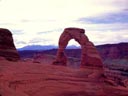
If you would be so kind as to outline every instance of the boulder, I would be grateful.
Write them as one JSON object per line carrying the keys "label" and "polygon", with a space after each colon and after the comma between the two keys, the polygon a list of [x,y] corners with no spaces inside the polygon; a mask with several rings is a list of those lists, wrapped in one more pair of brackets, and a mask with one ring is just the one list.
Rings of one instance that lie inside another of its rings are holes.
{"label": "boulder", "polygon": [[8,60],[12,61],[16,61],[20,59],[20,57],[17,50],[16,49],[15,45],[14,44],[12,34],[8,29],[0,28],[0,56],[6,58]]}
{"label": "boulder", "polygon": [[88,38],[85,34],[84,35],[85,31],[84,29],[76,28],[66,28],[62,34],[61,35],[59,39],[59,48],[58,48],[56,60],[52,63],[55,65],[66,65],[67,63],[67,56],[66,56],[64,51],[66,47],[68,44],[68,43],[71,39],[75,39],[75,41],[79,43],[81,46],[82,53],[81,56],[81,67],[90,66],[98,67],[102,67],[103,65],[102,60],[97,50],[94,45],[91,41],[90,42]]}

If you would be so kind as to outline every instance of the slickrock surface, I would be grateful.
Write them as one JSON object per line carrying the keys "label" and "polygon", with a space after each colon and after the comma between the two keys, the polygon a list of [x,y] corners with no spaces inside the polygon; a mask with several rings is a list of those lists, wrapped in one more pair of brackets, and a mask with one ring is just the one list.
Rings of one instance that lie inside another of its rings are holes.
{"label": "slickrock surface", "polygon": [[16,61],[20,59],[19,55],[15,47],[13,40],[12,34],[8,29],[0,28],[0,55],[1,57],[5,57],[7,60]]}
{"label": "slickrock surface", "polygon": [[101,68],[89,67],[79,69],[75,69],[69,68],[63,66],[59,66],[44,64],[33,63],[23,62],[10,62],[5,60],[1,60],[0,65],[0,96],[128,96],[128,89],[127,87],[117,86],[112,86],[107,83],[103,83],[104,79],[101,75],[103,71],[102,70]]}
{"label": "slickrock surface", "polygon": [[59,39],[59,47],[57,52],[57,56],[55,62],[53,62],[53,64],[58,65],[67,65],[67,56],[66,56],[64,51],[68,43],[71,39],[73,39],[81,45],[82,54],[81,55],[81,67],[89,66],[102,67],[103,65],[101,58],[97,50],[94,45],[91,41],[90,42],[88,38],[85,34],[84,35],[85,31],[84,29],[76,28],[66,28],[62,34],[61,35]]}

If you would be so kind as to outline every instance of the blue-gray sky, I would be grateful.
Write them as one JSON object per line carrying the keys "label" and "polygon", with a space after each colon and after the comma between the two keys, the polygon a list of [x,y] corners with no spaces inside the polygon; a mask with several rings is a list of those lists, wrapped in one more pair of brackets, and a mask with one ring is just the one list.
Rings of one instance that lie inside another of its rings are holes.
{"label": "blue-gray sky", "polygon": [[[57,45],[60,34],[63,32],[64,28],[69,27],[78,27],[83,28],[87,31],[86,32],[85,34],[89,37],[90,41],[94,42],[95,45],[110,43],[128,42],[128,10],[127,3],[128,5],[128,0],[0,0],[0,27],[2,28],[6,28],[10,29],[13,34],[14,39],[16,47],[19,48],[28,45],[34,45],[38,44],[43,45]],[[79,44],[72,40],[69,44],[70,45],[79,45]]]}

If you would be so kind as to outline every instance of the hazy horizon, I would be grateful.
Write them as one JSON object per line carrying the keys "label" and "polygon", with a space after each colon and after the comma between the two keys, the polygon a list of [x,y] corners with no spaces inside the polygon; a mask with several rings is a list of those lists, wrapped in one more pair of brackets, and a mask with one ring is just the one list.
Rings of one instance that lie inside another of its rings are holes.
{"label": "hazy horizon", "polygon": [[[16,49],[23,49],[21,48],[25,49],[24,48],[26,49],[27,46],[27,48],[31,47],[35,47],[37,49],[38,49],[39,47],[40,50],[39,46],[40,47],[46,47],[50,46],[51,47],[55,47],[55,49],[58,48],[58,45],[39,45],[36,44],[32,45],[27,45]],[[66,48],[69,49],[73,49],[80,48],[82,47],[78,44],[79,45],[76,45],[72,44],[74,45],[68,44]],[[120,42],[116,43],[109,43],[96,45],[94,46],[100,46],[108,44],[117,44],[124,43],[128,43],[128,42]],[[48,48],[48,50],[50,49],[54,49],[52,48]],[[36,47],[38,47],[38,48],[37,48]],[[33,49],[32,48],[32,50],[33,50]]]}
{"label": "hazy horizon", "polygon": [[[105,0],[101,1],[97,0],[0,0],[0,13],[1,11],[0,20],[0,28],[6,28],[10,30],[13,34],[15,44],[17,48],[20,48],[27,45],[54,45],[58,46],[58,40],[61,33],[63,32],[64,28],[71,27],[77,27],[85,29],[85,33],[88,37],[90,41],[91,41],[96,45],[109,44],[124,42],[128,42],[128,10],[128,5],[127,7],[128,1],[126,0]],[[73,40],[69,41],[69,45],[76,45],[78,46],[79,44]]]}

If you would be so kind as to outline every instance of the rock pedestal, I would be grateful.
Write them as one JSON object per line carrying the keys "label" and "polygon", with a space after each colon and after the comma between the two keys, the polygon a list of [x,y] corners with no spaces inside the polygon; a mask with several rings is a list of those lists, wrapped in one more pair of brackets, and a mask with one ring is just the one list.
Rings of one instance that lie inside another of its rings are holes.
{"label": "rock pedestal", "polygon": [[53,63],[53,64],[58,65],[66,65],[67,63],[67,57],[64,52],[65,49],[68,43],[71,39],[76,39],[74,40],[80,44],[82,49],[80,50],[82,50],[81,59],[81,67],[90,66],[98,67],[102,67],[103,63],[102,65],[102,61],[101,58],[93,43],[89,41],[88,37],[84,34],[85,32],[85,30],[84,29],[76,28],[66,28],[62,34],[61,35],[59,39],[59,48],[58,48],[56,60]]}
{"label": "rock pedestal", "polygon": [[12,61],[16,61],[20,59],[20,57],[15,47],[13,40],[12,34],[8,29],[0,28],[0,56],[3,57],[8,60]]}

